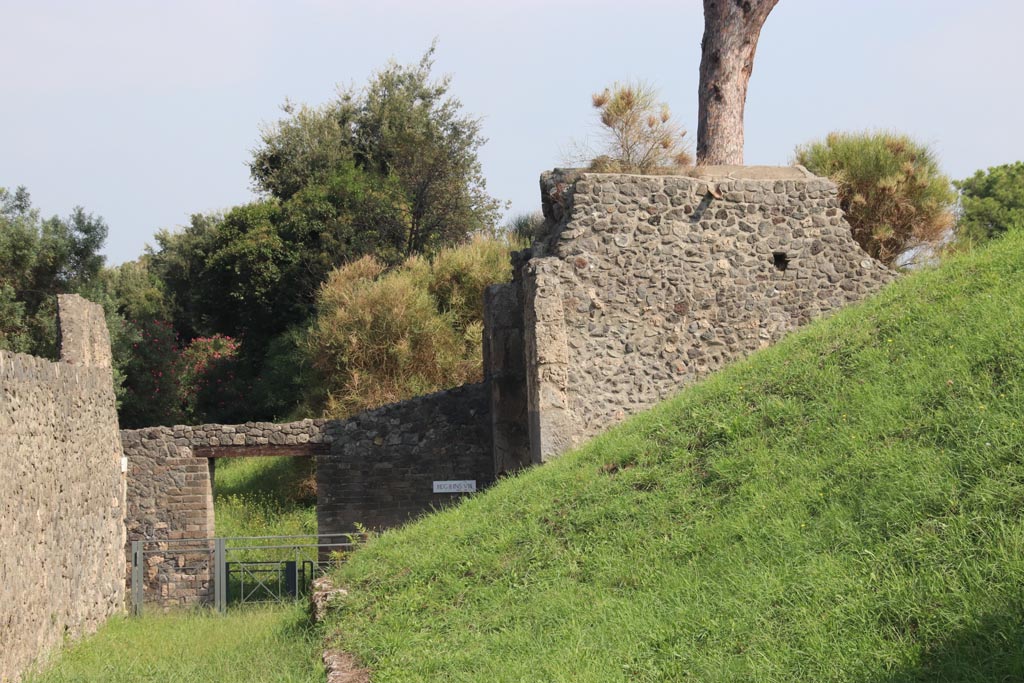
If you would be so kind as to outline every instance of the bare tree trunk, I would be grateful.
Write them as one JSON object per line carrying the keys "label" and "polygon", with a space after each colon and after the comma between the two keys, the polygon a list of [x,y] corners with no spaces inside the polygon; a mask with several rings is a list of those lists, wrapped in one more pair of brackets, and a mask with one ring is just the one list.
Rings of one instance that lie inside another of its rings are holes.
{"label": "bare tree trunk", "polygon": [[697,163],[705,165],[743,165],[745,101],[759,35],[765,21],[779,0],[704,0],[705,29],[702,41],[702,56],[700,66]]}

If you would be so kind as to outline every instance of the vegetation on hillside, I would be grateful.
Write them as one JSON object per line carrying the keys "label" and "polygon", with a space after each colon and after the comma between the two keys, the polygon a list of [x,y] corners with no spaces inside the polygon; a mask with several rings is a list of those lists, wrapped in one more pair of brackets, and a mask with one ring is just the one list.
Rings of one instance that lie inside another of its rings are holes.
{"label": "vegetation on hillside", "polygon": [[352,591],[332,617],[337,641],[368,664],[379,681],[775,681],[992,681],[1024,678],[1024,459],[1024,234],[1012,233],[985,249],[952,259],[940,268],[908,276],[861,306],[847,309],[724,371],[548,465],[527,471],[458,506],[381,536],[353,557],[336,577]]}
{"label": "vegetation on hillside", "polygon": [[937,246],[948,236],[953,223],[952,207],[956,197],[949,178],[942,174],[934,152],[904,135],[886,132],[845,133],[833,132],[822,141],[816,141],[796,148],[796,161],[815,174],[829,177],[838,184],[840,204],[851,227],[854,238],[868,254],[889,266],[911,250],[924,246]]}
{"label": "vegetation on hillside", "polygon": [[24,186],[12,191],[0,187],[0,346],[13,351],[54,358],[56,354],[56,295],[62,293],[92,293],[97,287],[105,258],[98,253],[106,238],[108,229],[103,219],[76,207],[67,218],[56,216],[44,218],[38,208],[33,206],[29,192]]}
{"label": "vegetation on hillside", "polygon": [[482,379],[483,292],[488,285],[511,280],[510,247],[506,240],[478,237],[467,244],[441,251],[431,260],[414,256],[390,271],[381,261],[368,256],[333,271],[318,292],[317,314],[304,349],[316,381],[307,391],[313,412],[340,419],[366,409]]}
{"label": "vegetation on hillside", "polygon": [[[486,194],[477,153],[483,142],[479,120],[462,114],[460,102],[449,94],[449,80],[432,78],[433,46],[416,65],[391,64],[372,76],[365,88],[342,90],[334,101],[318,107],[285,103],[285,118],[265,128],[250,165],[253,183],[262,198],[222,214],[196,215],[183,233],[161,232],[146,265],[163,285],[171,305],[170,322],[183,348],[193,339],[223,335],[239,342],[230,381],[220,382],[226,397],[200,400],[189,420],[285,419],[299,416],[312,402],[304,389],[311,381],[304,351],[306,330],[314,315],[316,294],[333,269],[369,256],[389,268],[414,255],[429,256],[446,247],[464,243],[470,235],[493,231],[500,204]],[[244,404],[230,399],[232,392],[248,397]],[[225,414],[220,403],[240,410]],[[175,420],[167,414],[159,422]]]}
{"label": "vegetation on hillside", "polygon": [[953,183],[960,192],[960,208],[957,223],[957,237],[960,244],[980,243],[1014,230],[1024,230],[1024,162],[1018,162],[992,167],[984,171],[979,170],[972,177]]}
{"label": "vegetation on hillside", "polygon": [[[444,249],[466,244],[467,254],[496,249],[497,242],[469,244],[473,235],[496,235],[500,204],[487,194],[477,154],[483,142],[479,119],[464,114],[461,103],[450,94],[450,78],[433,78],[433,45],[416,64],[389,64],[371,77],[365,87],[342,89],[334,101],[316,107],[286,103],[284,119],[265,127],[250,164],[252,183],[261,196],[256,201],[221,212],[194,215],[182,231],[159,230],[154,247],[134,262],[105,270],[100,252],[108,230],[102,220],[77,208],[68,218],[42,218],[23,187],[13,192],[0,188],[0,347],[53,357],[55,294],[75,291],[105,305],[112,340],[121,427],[132,428],[160,424],[278,420],[309,416],[310,408],[324,402],[306,388],[319,385],[308,355],[307,333],[315,315],[317,294],[333,270],[367,257],[389,270],[414,257],[459,259]],[[443,292],[418,292],[445,308],[439,312],[460,335],[474,332],[458,296],[475,296],[474,264],[457,264],[453,277],[470,277],[448,300]],[[351,405],[370,405],[389,390],[359,385],[368,395],[343,398]],[[460,341],[452,351],[464,365],[479,366],[479,348],[471,359]],[[460,373],[442,373],[430,385],[458,380]]]}
{"label": "vegetation on hillside", "polygon": [[314,477],[314,463],[311,457],[283,457],[220,458],[215,463],[214,500],[216,535],[223,537],[254,536],[300,536],[317,534],[316,509],[316,489]]}

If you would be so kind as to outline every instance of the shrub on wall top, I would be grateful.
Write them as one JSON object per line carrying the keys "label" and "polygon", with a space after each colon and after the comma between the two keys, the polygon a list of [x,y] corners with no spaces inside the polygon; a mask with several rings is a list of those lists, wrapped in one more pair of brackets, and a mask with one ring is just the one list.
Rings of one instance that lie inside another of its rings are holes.
{"label": "shrub on wall top", "polygon": [[595,150],[588,144],[575,143],[572,163],[584,161],[590,170],[601,173],[675,173],[692,165],[693,159],[684,143],[685,129],[674,120],[667,104],[659,101],[657,89],[642,80],[622,83],[616,82],[610,87],[592,95],[592,105],[597,111],[600,123],[600,147]]}
{"label": "shrub on wall top", "polygon": [[816,141],[796,148],[796,161],[815,174],[830,177],[838,186],[840,204],[852,229],[853,238],[873,257],[890,266],[901,256],[912,249],[941,243],[948,235],[953,222],[951,208],[955,198],[949,179],[941,173],[936,158],[928,147],[900,134],[885,132],[845,133],[832,132],[822,141]]}

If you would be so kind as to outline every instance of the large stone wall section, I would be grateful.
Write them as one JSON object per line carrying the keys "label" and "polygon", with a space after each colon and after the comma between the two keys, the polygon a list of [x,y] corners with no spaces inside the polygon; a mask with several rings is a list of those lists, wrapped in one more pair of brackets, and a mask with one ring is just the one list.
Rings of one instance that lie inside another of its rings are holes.
{"label": "large stone wall section", "polygon": [[853,239],[839,206],[835,184],[797,169],[736,169],[719,176],[710,171],[705,177],[609,175],[554,172],[541,178],[547,234],[533,245],[521,274],[532,461],[542,462],[565,451],[635,413],[642,411],[730,362],[773,343],[803,324],[864,298],[889,282],[895,275],[865,253]]}
{"label": "large stone wall section", "polygon": [[58,647],[67,636],[73,638],[95,630],[108,616],[121,610],[124,602],[124,482],[107,333],[101,308],[76,296],[61,296],[58,303],[62,330],[61,362],[51,362],[30,356],[0,351],[0,463],[4,472],[0,488],[0,681],[16,681],[33,662],[43,663],[49,651]]}
{"label": "large stone wall section", "polygon": [[317,459],[318,504],[317,511],[320,533],[342,533],[355,531],[358,524],[374,530],[400,525],[414,517],[452,502],[460,497],[457,493],[433,493],[433,481],[474,480],[480,489],[494,481],[494,467],[491,436],[490,389],[486,383],[468,385],[365,412],[343,422],[328,423],[328,433],[333,434],[330,454]]}

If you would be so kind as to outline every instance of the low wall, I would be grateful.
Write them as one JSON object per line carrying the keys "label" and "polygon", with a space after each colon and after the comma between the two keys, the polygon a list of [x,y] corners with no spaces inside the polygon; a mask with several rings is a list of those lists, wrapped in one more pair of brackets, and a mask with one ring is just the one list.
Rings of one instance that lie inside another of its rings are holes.
{"label": "low wall", "polygon": [[148,553],[144,573],[147,599],[168,606],[210,602],[213,598],[212,544],[192,543],[186,551],[177,543],[158,543],[213,538],[215,534],[213,498],[216,458],[233,456],[304,455],[316,458],[318,532],[325,535],[354,532],[359,524],[373,530],[399,525],[412,517],[460,498],[458,493],[433,493],[434,481],[472,480],[481,488],[493,481],[488,385],[470,385],[365,412],[345,421],[307,420],[284,424],[263,423],[162,427],[121,431],[121,440],[129,463],[126,512],[127,547],[135,540],[155,541],[156,552]]}
{"label": "low wall", "polygon": [[719,167],[699,169],[702,177],[609,175],[569,172],[546,173],[541,180],[546,232],[519,261],[516,288],[521,302],[523,363],[527,395],[530,461],[537,463],[558,455],[631,415],[647,408],[732,361],[775,342],[792,329],[879,291],[894,275],[858,247],[840,209],[835,185],[800,168]]}
{"label": "low wall", "polygon": [[102,308],[76,296],[60,296],[61,362],[51,362],[30,356],[0,351],[0,458],[5,472],[0,484],[0,681],[15,681],[26,668],[71,637],[94,631],[108,616],[122,609],[124,599],[123,526],[124,488],[108,339]]}
{"label": "low wall", "polygon": [[420,514],[450,503],[460,497],[457,493],[434,493],[434,481],[473,481],[480,489],[494,480],[489,389],[486,383],[468,385],[361,413],[346,421],[327,423],[333,435],[330,453],[317,459],[318,523],[321,533],[353,532],[357,523],[371,529],[379,529],[399,525]]}

